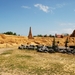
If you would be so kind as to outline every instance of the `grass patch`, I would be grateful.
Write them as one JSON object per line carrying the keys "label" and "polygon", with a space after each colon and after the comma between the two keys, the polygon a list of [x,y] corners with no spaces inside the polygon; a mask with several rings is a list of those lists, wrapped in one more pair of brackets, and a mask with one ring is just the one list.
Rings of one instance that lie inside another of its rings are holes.
{"label": "grass patch", "polygon": [[12,54],[13,50],[9,50],[4,52],[0,55],[3,55]]}
{"label": "grass patch", "polygon": [[[5,74],[5,72],[15,75],[13,74],[20,75],[75,75],[75,63],[74,65],[75,60],[75,56],[73,55],[55,53],[54,54],[46,53],[41,53],[37,52],[34,50],[35,51],[29,50],[30,51],[26,50],[14,50],[12,51],[7,51],[1,54],[0,57],[0,72],[4,72]],[[8,57],[3,56],[8,54],[10,54],[10,56]]]}
{"label": "grass patch", "polygon": [[18,58],[25,58],[29,59],[33,57],[29,55],[21,55],[19,54],[15,56]]}

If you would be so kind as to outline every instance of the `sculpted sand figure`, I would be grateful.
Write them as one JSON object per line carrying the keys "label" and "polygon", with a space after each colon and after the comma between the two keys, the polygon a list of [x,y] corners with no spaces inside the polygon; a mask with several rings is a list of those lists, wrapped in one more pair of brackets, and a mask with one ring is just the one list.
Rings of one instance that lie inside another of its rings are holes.
{"label": "sculpted sand figure", "polygon": [[70,36],[71,37],[75,37],[75,29]]}
{"label": "sculpted sand figure", "polygon": [[31,28],[30,26],[29,32],[28,39],[33,39]]}

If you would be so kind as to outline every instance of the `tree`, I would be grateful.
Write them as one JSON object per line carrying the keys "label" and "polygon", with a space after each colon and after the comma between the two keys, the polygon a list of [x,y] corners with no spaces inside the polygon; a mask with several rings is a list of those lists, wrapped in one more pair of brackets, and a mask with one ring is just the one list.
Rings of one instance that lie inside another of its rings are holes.
{"label": "tree", "polygon": [[15,33],[13,33],[13,35],[18,35]]}
{"label": "tree", "polygon": [[53,37],[55,36],[50,34],[49,37]]}
{"label": "tree", "polygon": [[57,47],[58,45],[58,44],[61,42],[57,41]]}
{"label": "tree", "polygon": [[52,46],[55,47],[55,38],[54,36]]}
{"label": "tree", "polygon": [[43,36],[46,37],[47,37],[47,33],[46,35]]}
{"label": "tree", "polygon": [[[58,53],[58,45],[56,44],[55,37],[53,39],[52,47],[56,53],[57,51]],[[58,41],[58,43],[59,43],[59,42]]]}
{"label": "tree", "polygon": [[17,35],[17,34],[10,31],[6,32],[2,33],[4,34],[11,35]]}
{"label": "tree", "polygon": [[38,37],[44,37],[40,34],[38,35],[36,36]]}
{"label": "tree", "polygon": [[67,36],[65,43],[66,51],[68,46],[69,41]]}
{"label": "tree", "polygon": [[56,52],[56,47],[55,40],[55,36],[53,39],[52,47]]}
{"label": "tree", "polygon": [[64,33],[61,35],[68,36],[70,35],[68,33]]}

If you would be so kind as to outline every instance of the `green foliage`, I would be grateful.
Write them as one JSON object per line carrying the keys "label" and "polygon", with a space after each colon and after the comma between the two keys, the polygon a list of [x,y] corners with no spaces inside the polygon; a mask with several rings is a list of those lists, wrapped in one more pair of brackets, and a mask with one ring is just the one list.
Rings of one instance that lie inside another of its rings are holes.
{"label": "green foliage", "polygon": [[9,51],[5,51],[5,52],[0,55],[3,55],[12,54],[13,50],[7,50]]}
{"label": "green foliage", "polygon": [[29,55],[23,55],[17,54],[16,57],[19,58],[25,58],[29,59],[33,57]]}
{"label": "green foliage", "polygon": [[50,34],[49,37],[54,37],[54,36]]}
{"label": "green foliage", "polygon": [[18,35],[15,33],[13,33],[13,35]]}
{"label": "green foliage", "polygon": [[2,33],[4,34],[11,35],[17,35],[17,34],[10,31],[6,32]]}
{"label": "green foliage", "polygon": [[44,37],[47,37],[47,35],[44,35]]}
{"label": "green foliage", "polygon": [[52,45],[54,48],[55,44],[55,37],[53,39],[53,43]]}
{"label": "green foliage", "polygon": [[38,35],[34,35],[34,37],[54,37],[54,35],[50,35],[52,34],[49,35],[45,34],[46,35],[39,34]]}
{"label": "green foliage", "polygon": [[68,43],[69,43],[68,37],[67,36],[65,43],[65,47],[67,48],[68,47]]}
{"label": "green foliage", "polygon": [[40,34],[38,35],[36,36],[38,37],[42,37],[44,36]]}
{"label": "green foliage", "polygon": [[34,35],[34,37],[43,37],[43,35],[39,34],[38,35]]}
{"label": "green foliage", "polygon": [[11,55],[7,56],[8,55],[8,51],[7,50],[7,55],[3,54],[5,55],[1,55],[0,53],[0,75],[4,74],[3,75],[7,74],[14,75],[75,75],[75,66],[74,61],[75,63],[75,56],[73,55],[63,54],[59,53],[61,54],[57,53],[52,54],[46,53],[39,53],[35,51],[29,50],[23,50],[25,51],[21,50],[13,50],[11,54],[9,53]]}
{"label": "green foliage", "polygon": [[55,36],[53,39],[52,47],[55,51],[56,46],[55,41]]}
{"label": "green foliage", "polygon": [[68,33],[64,33],[61,35],[68,36],[70,35]]}

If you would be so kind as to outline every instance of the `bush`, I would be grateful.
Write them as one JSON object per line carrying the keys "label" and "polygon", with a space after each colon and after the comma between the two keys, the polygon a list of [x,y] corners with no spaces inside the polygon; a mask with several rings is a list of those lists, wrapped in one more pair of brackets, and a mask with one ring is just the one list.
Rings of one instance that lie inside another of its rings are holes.
{"label": "bush", "polygon": [[39,34],[41,35],[37,35],[37,37],[43,37],[43,35]]}
{"label": "bush", "polygon": [[10,31],[6,32],[2,33],[4,34],[11,35],[17,35],[17,34]]}
{"label": "bush", "polygon": [[47,37],[47,35],[44,35],[44,37]]}

